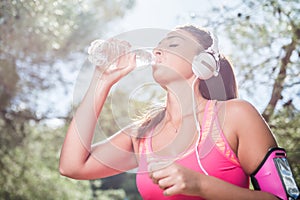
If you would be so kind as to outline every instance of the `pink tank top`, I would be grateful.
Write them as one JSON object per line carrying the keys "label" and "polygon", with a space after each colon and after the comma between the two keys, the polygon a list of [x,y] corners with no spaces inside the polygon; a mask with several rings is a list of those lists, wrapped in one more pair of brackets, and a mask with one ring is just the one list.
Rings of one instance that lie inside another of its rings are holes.
{"label": "pink tank top", "polygon": [[[216,105],[216,101],[208,101],[205,109],[203,122],[201,123],[202,133],[201,141],[199,141],[198,150],[201,163],[208,175],[216,177],[225,181],[244,188],[249,188],[249,178],[245,173],[239,163],[238,159],[227,142],[218,122]],[[201,197],[188,196],[182,195],[164,196],[162,191],[158,185],[154,184],[147,173],[147,163],[146,154],[152,152],[151,137],[140,140],[140,159],[138,171],[136,178],[137,187],[141,195],[144,200],[201,200]],[[194,148],[175,161],[176,163],[191,169],[200,173],[204,173],[199,166],[196,155],[195,148]]]}

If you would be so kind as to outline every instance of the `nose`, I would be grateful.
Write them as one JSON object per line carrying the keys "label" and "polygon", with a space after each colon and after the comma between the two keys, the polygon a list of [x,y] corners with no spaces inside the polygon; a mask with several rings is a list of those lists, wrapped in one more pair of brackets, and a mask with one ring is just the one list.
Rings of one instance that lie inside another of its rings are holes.
{"label": "nose", "polygon": [[156,58],[157,57],[162,55],[162,50],[159,48],[154,48],[153,50],[153,54]]}

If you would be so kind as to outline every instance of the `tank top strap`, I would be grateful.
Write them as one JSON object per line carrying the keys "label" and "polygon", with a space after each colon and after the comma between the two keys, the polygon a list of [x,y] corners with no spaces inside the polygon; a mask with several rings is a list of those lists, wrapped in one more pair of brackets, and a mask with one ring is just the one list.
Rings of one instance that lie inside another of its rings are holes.
{"label": "tank top strap", "polygon": [[205,110],[204,117],[202,124],[201,131],[201,137],[199,142],[203,141],[206,136],[210,133],[213,121],[214,121],[215,115],[215,108],[217,101],[218,100],[209,100],[209,102],[208,102]]}
{"label": "tank top strap", "polygon": [[201,139],[198,144],[205,149],[207,150],[202,155],[206,155],[213,146],[216,146],[223,155],[229,160],[237,165],[239,165],[239,161],[237,157],[233,151],[228,143],[226,138],[224,134],[218,118],[218,115],[217,100],[212,100],[207,108],[206,119],[204,123],[201,135]]}

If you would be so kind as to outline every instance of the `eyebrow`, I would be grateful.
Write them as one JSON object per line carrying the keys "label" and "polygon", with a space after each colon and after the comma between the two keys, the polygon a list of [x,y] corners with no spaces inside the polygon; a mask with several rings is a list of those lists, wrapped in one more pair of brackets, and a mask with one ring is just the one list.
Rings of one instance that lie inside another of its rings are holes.
{"label": "eyebrow", "polygon": [[185,40],[185,38],[181,36],[177,35],[172,35],[174,36],[168,36],[166,39],[168,40],[174,38],[179,38],[183,40]]}

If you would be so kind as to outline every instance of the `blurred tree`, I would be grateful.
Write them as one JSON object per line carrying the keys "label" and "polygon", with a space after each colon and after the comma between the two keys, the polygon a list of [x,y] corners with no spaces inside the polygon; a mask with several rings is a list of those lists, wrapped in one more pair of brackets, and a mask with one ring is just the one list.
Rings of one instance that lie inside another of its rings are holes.
{"label": "blurred tree", "polygon": [[[122,17],[126,11],[134,5],[134,0],[121,1],[117,0],[89,0],[85,1],[79,0],[50,0],[46,1],[38,0],[33,1],[17,0],[1,0],[0,5],[0,132],[0,168],[0,197],[4,199],[88,199],[88,182],[78,182],[63,178],[58,175],[57,160],[58,149],[65,133],[58,131],[40,127],[44,119],[55,117],[61,117],[67,120],[69,116],[58,116],[52,106],[45,103],[42,111],[37,108],[39,93],[43,91],[49,91],[58,86],[63,88],[68,84],[66,74],[76,71],[73,62],[69,69],[61,66],[67,66],[66,62],[71,62],[83,53],[86,46],[90,41],[101,36],[108,22],[118,17]],[[68,191],[72,187],[72,192]]]}
{"label": "blurred tree", "polygon": [[[260,102],[261,105],[267,105],[262,112],[263,117],[270,125],[280,144],[287,150],[291,164],[294,168],[295,176],[300,177],[299,146],[300,135],[299,128],[300,124],[299,117],[299,113],[300,89],[300,16],[300,2],[297,0],[290,0],[286,1],[278,0],[265,0],[261,1],[247,0],[242,1],[235,1],[231,4],[222,5],[213,8],[214,16],[206,20],[207,26],[213,27],[231,40],[232,52],[230,56],[233,61],[237,74],[240,90],[243,96]],[[299,186],[299,177],[297,180]]]}
{"label": "blurred tree", "polygon": [[[198,20],[205,26],[214,28],[216,32],[221,32],[220,36],[230,39],[230,47],[232,54],[228,55],[233,61],[236,71],[239,84],[242,94],[260,102],[261,105],[266,105],[263,115],[268,122],[276,108],[280,109],[286,103],[290,101],[290,103],[298,102],[300,95],[299,91],[300,83],[300,58],[300,18],[299,14],[300,10],[300,2],[297,0],[290,0],[286,1],[278,0],[266,0],[260,1],[246,0],[242,1],[238,0],[228,4],[221,2],[211,9],[214,11],[209,18],[193,13],[190,17],[194,20]],[[255,94],[261,91],[260,95]]]}
{"label": "blurred tree", "polygon": [[[0,96],[2,100],[7,102],[8,93],[15,96],[9,99],[10,105],[10,112],[17,110],[22,110],[24,107],[34,111],[36,107],[36,98],[39,91],[50,89],[60,83],[64,86],[66,83],[66,72],[70,73],[76,71],[76,66],[72,66],[68,69],[66,64],[61,62],[73,60],[80,55],[92,39],[101,36],[108,22],[116,18],[124,15],[125,11],[135,5],[133,0],[120,1],[98,0],[90,0],[86,1],[78,0],[74,1],[70,0],[64,1],[58,0],[42,1],[38,0],[34,1],[29,1],[5,0],[0,2],[0,40],[1,80],[5,76],[9,75],[1,84]],[[68,70],[61,70],[63,65]],[[35,116],[37,120],[43,116]],[[7,112],[9,109],[1,109]],[[11,87],[14,90],[10,91]]]}
{"label": "blurred tree", "polygon": [[300,111],[295,109],[292,105],[285,105],[284,108],[277,112],[273,115],[272,116],[269,123],[271,128],[276,131],[276,137],[280,146],[284,147],[288,150],[287,154],[290,161],[291,161],[290,164],[294,172],[295,177],[299,187],[300,179],[300,164],[299,160],[300,156],[300,125],[299,127],[300,121]]}
{"label": "blurred tree", "polygon": [[[71,180],[60,176],[57,171],[59,146],[54,145],[61,141],[66,130],[62,129],[52,129],[45,126],[33,127],[28,124],[23,124],[23,131],[27,131],[26,137],[16,147],[7,149],[5,153],[1,147],[1,177],[0,182],[1,186],[0,191],[0,195],[1,199],[91,199],[91,191],[90,193],[88,182]],[[9,134],[9,133],[1,127],[1,134]]]}
{"label": "blurred tree", "polygon": [[[229,37],[234,43],[234,49],[238,49],[241,51],[233,51],[232,58],[237,61],[239,77],[243,77],[240,81],[240,86],[255,97],[257,93],[257,88],[267,88],[272,93],[267,93],[270,97],[262,114],[268,122],[277,106],[279,109],[281,100],[281,106],[286,102],[295,98],[299,101],[300,76],[300,61],[299,57],[300,47],[300,18],[298,14],[300,11],[300,2],[296,0],[283,1],[279,0],[265,1],[256,2],[258,1],[246,0],[239,7],[235,9],[235,16],[229,20],[227,19],[225,28]],[[264,101],[259,96],[259,101]]]}
{"label": "blurred tree", "polygon": [[300,126],[299,116],[300,88],[300,36],[300,2],[297,0],[264,0],[260,1],[250,0],[236,0],[229,3],[225,1],[221,1],[213,6],[212,11],[209,16],[204,16],[200,13],[189,13],[188,17],[184,16],[179,17],[179,19],[188,20],[212,28],[216,32],[220,32],[219,37],[229,39],[229,41],[222,40],[222,47],[229,47],[231,54],[227,56],[232,60],[235,70],[239,87],[240,96],[250,99],[255,102],[260,106],[265,106],[262,110],[262,115],[269,124],[280,145],[286,149],[299,187],[300,183],[299,180],[300,174],[299,149],[300,131],[298,127]]}

